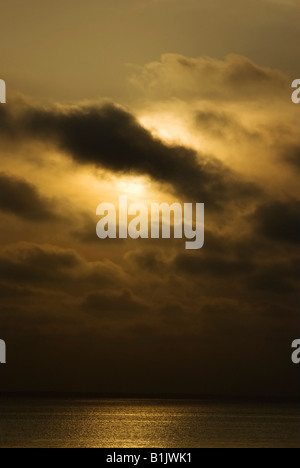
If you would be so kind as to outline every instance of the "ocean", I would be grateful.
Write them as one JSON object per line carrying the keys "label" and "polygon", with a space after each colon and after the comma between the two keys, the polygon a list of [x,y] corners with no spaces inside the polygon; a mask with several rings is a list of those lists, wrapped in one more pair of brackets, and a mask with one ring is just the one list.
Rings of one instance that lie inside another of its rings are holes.
{"label": "ocean", "polygon": [[300,406],[295,404],[281,403],[251,403],[240,402],[236,403],[196,400],[106,399],[40,399],[0,398],[0,448],[7,448],[211,448],[300,448]]}

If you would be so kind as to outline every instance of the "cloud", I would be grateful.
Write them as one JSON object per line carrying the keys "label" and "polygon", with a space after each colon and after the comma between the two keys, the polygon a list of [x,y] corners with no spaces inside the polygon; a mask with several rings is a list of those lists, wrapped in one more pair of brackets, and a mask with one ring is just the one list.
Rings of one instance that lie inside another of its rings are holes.
{"label": "cloud", "polygon": [[300,170],[300,146],[292,146],[294,147],[284,148],[286,149],[282,152],[281,159],[282,161],[289,164],[293,169]]}
{"label": "cloud", "polygon": [[278,261],[269,261],[268,263],[260,265],[260,267],[248,277],[248,283],[251,289],[261,291],[265,294],[266,292],[272,295],[281,295],[286,296],[291,293],[298,293],[300,284],[298,278],[299,266],[299,262],[294,260],[286,261]]}
{"label": "cloud", "polygon": [[57,247],[47,246],[41,246],[33,244],[22,244],[8,249],[1,255],[1,264],[2,266],[0,275],[4,279],[22,283],[37,284],[50,281],[55,283],[65,278],[76,268],[81,264],[81,260],[77,254],[70,250],[64,250]]}
{"label": "cloud", "polygon": [[125,258],[128,264],[133,264],[135,268],[137,267],[145,271],[156,274],[159,272],[161,273],[164,271],[166,263],[165,264],[166,258],[161,251],[157,249],[152,249],[148,250],[142,249],[144,250],[136,250],[128,253]]}
{"label": "cloud", "polygon": [[20,287],[16,285],[7,284],[1,282],[0,285],[0,295],[1,299],[6,298],[10,298],[15,299],[22,298],[22,299],[26,297],[27,298],[33,294],[33,291],[29,288]]}
{"label": "cloud", "polygon": [[22,179],[4,173],[0,173],[0,210],[4,212],[13,214],[23,219],[30,221],[48,221],[54,219],[55,215],[50,201],[40,195],[34,185],[31,184]]}
{"label": "cloud", "polygon": [[[25,238],[32,236],[38,243],[12,245],[0,249],[1,332],[9,344],[16,363],[11,371],[17,385],[50,385],[66,388],[78,380],[83,389],[103,388],[103,372],[112,388],[123,389],[123,381],[136,391],[136,374],[142,376],[138,383],[147,389],[159,381],[159,388],[224,392],[228,384],[234,394],[242,381],[247,393],[255,381],[258,388],[277,389],[261,369],[269,368],[273,375],[289,375],[288,371],[280,372],[278,367],[295,334],[298,305],[298,269],[295,259],[295,234],[291,234],[299,207],[296,201],[273,202],[277,209],[256,186],[248,183],[257,172],[261,173],[269,198],[273,190],[267,180],[273,181],[277,198],[288,195],[278,189],[276,176],[261,167],[263,152],[255,144],[255,155],[251,144],[256,143],[256,129],[262,132],[260,144],[265,145],[263,125],[259,125],[261,113],[248,113],[247,105],[227,105],[227,101],[262,97],[268,86],[276,93],[281,89],[281,77],[242,59],[222,62],[211,60],[178,62],[174,59],[168,78],[176,96],[184,100],[178,107],[174,99],[174,111],[186,118],[187,126],[199,129],[199,146],[210,137],[221,147],[219,157],[233,166],[238,157],[244,167],[250,158],[253,167],[245,169],[245,179],[215,158],[181,145],[167,145],[143,128],[131,114],[114,105],[91,105],[38,107],[22,103],[0,108],[0,139],[9,146],[19,144],[23,156],[23,143],[40,151],[39,156],[47,168],[52,164],[44,154],[42,143],[52,153],[52,148],[59,151],[55,156],[55,170],[47,178],[47,188],[57,189],[55,178],[59,172],[69,181],[74,174],[61,170],[66,167],[84,174],[94,168],[103,168],[119,174],[144,174],[189,201],[202,201],[225,212],[238,202],[227,218],[215,215],[207,221],[205,248],[198,252],[186,253],[182,242],[152,241],[114,241],[99,243],[95,234],[94,211],[84,214],[79,210],[81,191],[75,201],[70,197],[74,215],[69,226],[55,225],[51,242],[58,242],[62,246],[44,245],[49,235],[29,226]],[[279,217],[287,227],[278,226],[275,215],[279,205],[288,206],[289,215]],[[233,74],[241,76],[248,69],[243,91]],[[167,88],[157,86],[152,92],[166,96]],[[34,363],[24,370],[22,358],[25,348],[27,361]],[[27,160],[20,170],[27,174],[32,161]],[[210,95],[213,102],[203,104],[196,101]],[[236,375],[236,380],[228,383],[222,375]],[[203,369],[200,377],[194,381],[195,367]],[[199,86],[200,66],[207,72]],[[212,68],[212,84],[207,77],[209,64]],[[42,370],[42,376],[34,381],[37,367]],[[70,243],[78,246],[78,251],[64,247]],[[236,148],[234,137],[246,146]],[[190,83],[183,82],[190,69]],[[103,185],[95,184],[102,197]],[[284,366],[288,369],[291,361],[286,358]],[[70,191],[76,192],[77,178]],[[216,99],[224,99],[223,106],[216,103]],[[88,189],[82,200],[91,196]],[[103,371],[95,374],[95,366]],[[71,158],[79,165],[69,164]],[[272,159],[275,145],[272,139]],[[180,71],[176,77],[175,64]]]}
{"label": "cloud", "polygon": [[299,243],[300,235],[300,202],[296,200],[289,201],[272,201],[259,206],[252,218],[258,233],[273,241],[286,243],[297,244]]}
{"label": "cloud", "polygon": [[175,265],[177,269],[192,275],[209,275],[215,278],[222,277],[222,278],[235,277],[241,277],[241,275],[248,275],[253,266],[250,261],[245,261],[245,259],[234,259],[210,256],[205,258],[202,258],[198,256],[187,254],[179,254],[175,260]]}
{"label": "cloud", "polygon": [[169,146],[154,137],[144,128],[137,121],[131,114],[113,105],[106,105],[102,107],[80,107],[64,109],[53,108],[45,109],[29,107],[21,112],[21,116],[13,116],[2,111],[0,115],[0,121],[7,130],[6,135],[19,133],[20,138],[25,136],[53,143],[73,158],[78,164],[89,164],[119,173],[148,175],[156,181],[163,184],[169,184],[177,194],[193,201],[209,203],[211,208],[223,209],[225,203],[237,200],[245,200],[257,197],[261,191],[253,184],[242,180],[240,176],[232,171],[221,162],[212,156],[206,156],[183,146]]}
{"label": "cloud", "polygon": [[120,268],[116,265],[109,261],[88,261],[70,249],[65,249],[49,245],[42,245],[27,243],[23,243],[6,248],[0,255],[0,260],[1,266],[0,277],[3,281],[13,283],[32,286],[69,291],[76,295],[93,288],[118,287],[121,283],[126,285],[126,279]]}
{"label": "cloud", "polygon": [[175,98],[187,100],[198,98],[213,101],[228,101],[232,100],[245,101],[278,95],[282,96],[286,90],[290,91],[290,82],[287,76],[281,71],[259,66],[246,57],[240,55],[230,54],[222,61],[207,57],[191,58],[176,54],[166,54],[161,56],[161,61],[152,62],[142,67],[135,67],[136,70],[131,79],[132,83],[138,87],[145,95],[153,98],[164,99]]}
{"label": "cloud", "polygon": [[238,140],[243,139],[247,141],[249,140],[254,140],[259,137],[259,133],[255,131],[250,131],[243,126],[237,119],[234,115],[224,111],[218,111],[209,109],[207,110],[200,110],[196,112],[196,123],[197,127],[201,130],[201,133],[207,132],[211,137],[221,139],[223,141],[229,138],[233,138]]}
{"label": "cloud", "polygon": [[131,291],[125,289],[122,291],[103,291],[90,293],[84,300],[82,304],[82,309],[88,313],[102,319],[127,319],[137,317],[145,312],[149,308],[139,299],[135,298]]}

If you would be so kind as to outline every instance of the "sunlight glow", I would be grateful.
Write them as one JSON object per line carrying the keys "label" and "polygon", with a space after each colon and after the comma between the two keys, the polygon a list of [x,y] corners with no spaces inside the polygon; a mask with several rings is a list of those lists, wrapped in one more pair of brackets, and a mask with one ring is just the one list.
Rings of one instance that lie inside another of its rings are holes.
{"label": "sunlight glow", "polygon": [[143,179],[137,178],[131,178],[125,177],[120,179],[117,183],[117,187],[120,192],[121,193],[134,195],[139,196],[143,195],[143,194],[145,190],[145,185],[142,180]]}
{"label": "sunlight glow", "polygon": [[142,126],[151,132],[153,136],[160,139],[168,144],[174,144],[197,148],[199,147],[199,136],[196,138],[189,129],[187,123],[180,117],[169,113],[164,112],[160,113],[154,113],[142,116],[138,119]]}

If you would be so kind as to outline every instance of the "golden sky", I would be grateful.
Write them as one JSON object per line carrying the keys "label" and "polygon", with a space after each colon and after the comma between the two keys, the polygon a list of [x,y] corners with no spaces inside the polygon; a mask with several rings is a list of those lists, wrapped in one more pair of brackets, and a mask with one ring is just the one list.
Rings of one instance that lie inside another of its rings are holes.
{"label": "golden sky", "polygon": [[[0,105],[0,256],[1,338],[7,340],[9,365],[2,369],[2,387],[7,390],[74,391],[257,395],[298,395],[298,370],[291,363],[291,342],[299,336],[299,234],[300,108],[291,102],[291,82],[300,75],[297,45],[300,40],[300,1],[258,0],[72,0],[49,2],[12,0],[1,5],[0,28],[1,52],[0,78],[7,80],[7,105]],[[96,208],[100,202],[115,202],[125,193],[131,201],[156,202],[200,202],[206,205],[205,246],[201,251],[187,252],[181,240],[99,240],[96,235]]]}

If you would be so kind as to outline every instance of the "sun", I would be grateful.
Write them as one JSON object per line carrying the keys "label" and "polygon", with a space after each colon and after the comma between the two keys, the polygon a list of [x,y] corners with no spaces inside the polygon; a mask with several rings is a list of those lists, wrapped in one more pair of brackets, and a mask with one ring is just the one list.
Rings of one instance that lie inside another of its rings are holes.
{"label": "sun", "polygon": [[130,177],[126,176],[128,177],[122,177],[118,179],[117,184],[118,191],[121,193],[127,194],[133,196],[141,196],[143,195],[145,191],[146,185],[145,181],[141,178],[135,177]]}

